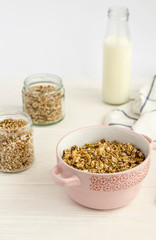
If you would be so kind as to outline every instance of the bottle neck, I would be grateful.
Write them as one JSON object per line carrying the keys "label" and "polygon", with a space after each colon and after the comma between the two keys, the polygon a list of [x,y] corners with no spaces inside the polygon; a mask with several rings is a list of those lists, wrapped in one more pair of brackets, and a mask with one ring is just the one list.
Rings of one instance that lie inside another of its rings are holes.
{"label": "bottle neck", "polygon": [[113,7],[109,8],[108,13],[108,18],[111,18],[117,21],[128,21],[129,16],[129,12],[127,8],[126,7],[116,6],[117,7]]}
{"label": "bottle neck", "polygon": [[130,39],[130,35],[129,31],[128,22],[129,13],[127,8],[123,7],[113,7],[108,10],[108,20],[106,33],[106,37],[117,36],[125,37],[129,39]]}

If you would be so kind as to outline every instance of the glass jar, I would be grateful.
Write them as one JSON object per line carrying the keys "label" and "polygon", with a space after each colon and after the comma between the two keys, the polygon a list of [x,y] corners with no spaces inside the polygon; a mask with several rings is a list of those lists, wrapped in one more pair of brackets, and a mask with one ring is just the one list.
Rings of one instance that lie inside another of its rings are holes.
{"label": "glass jar", "polygon": [[131,61],[131,43],[129,29],[128,24],[129,12],[126,7],[111,7],[108,11],[108,21],[105,39],[104,42],[103,66],[103,88],[102,92],[103,100],[107,103],[117,105],[125,103],[129,100],[130,90],[130,83]]}
{"label": "glass jar", "polygon": [[0,171],[7,172],[18,172],[26,169],[30,167],[32,164],[34,160],[33,134],[31,118],[25,113],[21,112],[14,112],[16,113],[10,112],[11,113],[6,112],[8,113],[0,114]]}
{"label": "glass jar", "polygon": [[32,75],[25,79],[22,93],[23,97],[23,108],[26,113],[29,114],[32,120],[33,124],[38,125],[47,125],[56,123],[60,121],[64,118],[64,95],[65,93],[61,78],[55,75],[49,74],[34,74],[36,75]]}

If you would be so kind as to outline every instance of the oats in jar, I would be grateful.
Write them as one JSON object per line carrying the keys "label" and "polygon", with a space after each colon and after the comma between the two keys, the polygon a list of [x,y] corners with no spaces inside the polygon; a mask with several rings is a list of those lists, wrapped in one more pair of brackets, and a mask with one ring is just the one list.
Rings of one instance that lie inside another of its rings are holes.
{"label": "oats in jar", "polygon": [[63,152],[63,160],[69,165],[77,169],[88,172],[95,173],[112,173],[124,171],[135,167],[141,163],[145,160],[145,156],[140,150],[140,149],[128,143],[121,143],[116,140],[112,141],[108,141],[104,139],[101,139],[100,141],[88,144],[87,142],[83,147],[79,147],[75,145],[70,148],[72,149],[65,149]]}
{"label": "oats in jar", "polygon": [[24,111],[28,113],[31,117],[34,124],[44,125],[49,124],[55,123],[63,119],[64,115],[64,89],[62,84],[62,80],[58,77],[54,75],[48,74],[41,74],[39,75],[33,75],[29,77],[24,81],[23,96],[23,101]]}
{"label": "oats in jar", "polygon": [[34,158],[33,139],[33,135],[31,125],[27,124],[27,122],[21,119],[15,119],[9,118],[11,119],[3,119],[0,123],[0,171],[9,172],[15,172],[23,170],[29,167],[33,162]]}

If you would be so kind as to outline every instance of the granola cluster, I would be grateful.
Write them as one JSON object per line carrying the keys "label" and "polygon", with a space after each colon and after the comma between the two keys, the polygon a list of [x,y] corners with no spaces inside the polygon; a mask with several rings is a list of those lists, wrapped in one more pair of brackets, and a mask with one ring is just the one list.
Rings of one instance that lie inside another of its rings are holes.
{"label": "granola cluster", "polygon": [[24,91],[24,108],[27,113],[31,116],[33,123],[40,124],[46,124],[56,122],[63,118],[63,108],[62,103],[63,99],[63,94],[62,90],[55,91],[58,89],[52,85],[37,85],[35,86],[30,86],[28,90],[29,91]]}
{"label": "granola cluster", "polygon": [[0,171],[10,172],[14,172],[23,170],[29,167],[32,163],[34,159],[33,140],[32,129],[27,130],[27,124],[26,122],[22,120],[4,119],[4,120],[0,122]]}
{"label": "granola cluster", "polygon": [[69,165],[77,169],[88,172],[95,173],[112,173],[124,171],[135,167],[145,160],[145,155],[141,152],[139,148],[136,147],[131,144],[121,143],[116,140],[111,142],[104,139],[101,139],[100,141],[89,144],[87,142],[84,146],[80,147],[79,147],[75,145],[70,148],[72,149],[65,149],[63,152],[63,160]]}

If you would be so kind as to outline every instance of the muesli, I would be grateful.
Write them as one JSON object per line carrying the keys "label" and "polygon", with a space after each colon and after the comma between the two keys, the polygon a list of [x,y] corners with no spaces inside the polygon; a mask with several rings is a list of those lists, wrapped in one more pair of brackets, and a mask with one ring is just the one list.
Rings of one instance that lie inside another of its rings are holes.
{"label": "muesli", "polygon": [[144,161],[145,157],[145,155],[141,152],[139,148],[136,147],[129,143],[121,143],[116,140],[112,141],[108,141],[104,139],[100,139],[102,140],[92,143],[86,143],[83,147],[79,147],[75,145],[70,148],[72,149],[65,149],[63,152],[63,160],[69,165],[77,169],[88,172],[95,173],[112,173],[124,171],[135,167]]}
{"label": "muesli", "polygon": [[34,159],[33,140],[32,129],[27,129],[27,124],[24,120],[4,119],[4,120],[0,122],[0,171],[10,172],[14,172],[23,170],[29,167],[32,163]]}
{"label": "muesli", "polygon": [[33,123],[40,124],[46,124],[55,122],[63,118],[63,111],[62,102],[63,94],[61,90],[57,91],[56,92],[57,88],[51,85],[37,85],[35,86],[30,86],[28,90],[30,91],[24,91],[24,110],[30,115],[33,122]]}

